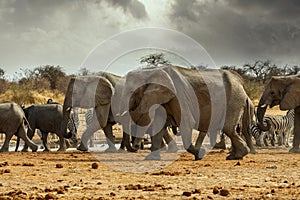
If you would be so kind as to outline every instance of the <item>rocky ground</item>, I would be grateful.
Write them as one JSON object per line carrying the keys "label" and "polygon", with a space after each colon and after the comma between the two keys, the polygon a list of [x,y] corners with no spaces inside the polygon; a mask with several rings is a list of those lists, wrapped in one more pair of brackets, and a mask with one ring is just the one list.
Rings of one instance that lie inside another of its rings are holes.
{"label": "rocky ground", "polygon": [[[53,152],[49,153],[40,152],[34,153],[29,152],[25,153],[17,152],[1,153],[0,158],[0,199],[300,199],[300,179],[299,166],[300,154],[288,154],[288,148],[273,147],[258,149],[258,154],[249,154],[243,160],[229,161],[224,160],[229,150],[213,150],[201,161],[194,161],[190,154],[184,153],[174,162],[167,157],[171,154],[163,153],[164,161],[143,161],[143,157],[147,154],[149,150],[144,150],[139,153],[83,153],[76,151],[68,151],[64,153]],[[146,166],[150,166],[151,170],[140,170]],[[128,173],[121,169],[127,169]]]}

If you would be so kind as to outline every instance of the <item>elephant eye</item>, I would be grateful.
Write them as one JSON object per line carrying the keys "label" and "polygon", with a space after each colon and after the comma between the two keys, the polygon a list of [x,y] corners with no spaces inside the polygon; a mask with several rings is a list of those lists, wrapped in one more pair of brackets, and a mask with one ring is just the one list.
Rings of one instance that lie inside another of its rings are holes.
{"label": "elephant eye", "polygon": [[275,92],[273,91],[270,92],[271,95],[275,95]]}

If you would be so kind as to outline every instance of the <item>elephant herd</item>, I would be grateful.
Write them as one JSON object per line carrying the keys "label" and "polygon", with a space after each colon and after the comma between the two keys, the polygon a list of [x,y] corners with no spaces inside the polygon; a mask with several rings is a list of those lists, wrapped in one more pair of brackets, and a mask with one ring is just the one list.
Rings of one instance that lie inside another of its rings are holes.
{"label": "elephant herd", "polygon": [[[145,132],[151,136],[151,152],[145,159],[159,160],[163,140],[167,143],[170,152],[174,152],[178,149],[167,128],[171,126],[175,133],[180,132],[184,148],[198,160],[203,157],[203,151],[202,144],[204,137],[208,136],[211,146],[215,146],[217,134],[221,131],[230,138],[232,149],[226,160],[241,159],[250,152],[255,152],[249,132],[249,128],[254,117],[254,107],[243,87],[243,82],[241,77],[233,71],[208,69],[199,71],[170,65],[161,67],[151,67],[139,69],[128,72],[126,76],[122,77],[110,73],[104,72],[96,76],[89,76],[75,77],[70,80],[66,93],[63,106],[56,104],[33,106],[25,112],[16,104],[12,102],[5,102],[0,105],[0,113],[11,113],[0,116],[1,132],[7,135],[1,151],[7,151],[10,139],[14,134],[25,141],[24,151],[29,147],[35,152],[38,147],[30,140],[35,129],[40,129],[43,134],[42,139],[46,150],[48,150],[46,136],[48,132],[55,132],[60,138],[60,151],[66,150],[65,138],[72,138],[76,140],[78,130],[73,131],[70,127],[72,120],[72,109],[77,108],[93,108],[95,113],[88,127],[83,133],[77,149],[81,151],[88,151],[88,141],[94,132],[100,129],[104,131],[108,145],[106,152],[117,152],[112,126],[117,123],[123,126],[123,136],[120,148],[132,152],[137,151]],[[270,124],[263,120],[267,106],[279,105],[282,110],[295,110],[293,147],[289,152],[299,152],[300,134],[300,75],[280,77],[274,77],[266,84],[264,92],[259,102],[257,113],[258,127],[264,131],[270,129]],[[192,138],[193,129],[199,131],[198,137],[194,145]],[[46,126],[41,120],[45,121],[47,117],[52,116],[51,112],[59,114],[48,121]],[[33,120],[27,113],[32,112],[31,116],[36,116],[37,120]],[[28,123],[28,129],[26,135],[25,128]],[[48,107],[43,109],[38,107]]]}

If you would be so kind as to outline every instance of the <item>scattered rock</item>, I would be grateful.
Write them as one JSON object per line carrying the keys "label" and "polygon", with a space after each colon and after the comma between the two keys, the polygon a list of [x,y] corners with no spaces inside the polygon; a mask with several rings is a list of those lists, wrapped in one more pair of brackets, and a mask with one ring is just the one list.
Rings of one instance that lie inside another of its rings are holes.
{"label": "scattered rock", "polygon": [[223,196],[228,196],[230,193],[228,189],[221,189],[220,191],[220,195]]}
{"label": "scattered rock", "polygon": [[163,171],[158,171],[160,172],[155,172],[150,175],[160,175],[173,176],[177,176],[181,173],[177,172]]}
{"label": "scattered rock", "polygon": [[9,166],[8,162],[2,162],[4,163],[0,163],[0,167]]}
{"label": "scattered rock", "polygon": [[214,198],[208,195],[207,197],[208,199],[212,199]]}
{"label": "scattered rock", "polygon": [[56,164],[56,168],[63,168],[63,165],[61,164]]}
{"label": "scattered rock", "polygon": [[99,166],[98,163],[92,163],[92,169],[98,169]]}
{"label": "scattered rock", "polygon": [[233,166],[241,166],[241,163],[239,161]]}
{"label": "scattered rock", "polygon": [[116,195],[113,191],[112,193],[111,191],[110,196],[116,196]]}
{"label": "scattered rock", "polygon": [[272,188],[271,193],[275,193],[275,189],[273,189]]}
{"label": "scattered rock", "polygon": [[32,163],[23,163],[22,166],[34,166],[34,164]]}
{"label": "scattered rock", "polygon": [[4,173],[10,173],[11,172],[10,169],[6,169],[5,168]]}
{"label": "scattered rock", "polygon": [[101,185],[102,183],[103,182],[98,182],[97,185]]}
{"label": "scattered rock", "polygon": [[277,169],[277,166],[275,165],[271,165],[273,166],[268,166],[265,168],[270,169]]}
{"label": "scattered rock", "polygon": [[209,164],[205,164],[204,167],[211,167],[211,165]]}
{"label": "scattered rock", "polygon": [[57,199],[59,198],[55,195],[51,193],[47,193],[49,194],[46,194],[45,199],[48,200],[53,199]]}
{"label": "scattered rock", "polygon": [[191,193],[196,194],[201,194],[201,190],[200,189],[196,189]]}
{"label": "scattered rock", "polygon": [[218,194],[219,193],[219,189],[216,185],[213,189],[213,194]]}
{"label": "scattered rock", "polygon": [[191,196],[192,194],[192,192],[185,191],[185,193],[184,191],[182,195],[185,196]]}

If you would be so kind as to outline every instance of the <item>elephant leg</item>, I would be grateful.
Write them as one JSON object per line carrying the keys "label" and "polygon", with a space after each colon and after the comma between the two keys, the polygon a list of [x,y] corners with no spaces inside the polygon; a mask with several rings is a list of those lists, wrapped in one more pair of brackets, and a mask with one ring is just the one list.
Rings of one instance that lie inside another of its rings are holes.
{"label": "elephant leg", "polygon": [[289,152],[294,153],[300,153],[300,147],[299,149],[300,139],[300,106],[299,106],[295,109],[294,124],[294,132],[293,145],[292,149],[289,150]]}
{"label": "elephant leg", "polygon": [[241,159],[246,155],[248,154],[249,150],[245,142],[236,132],[235,126],[230,126],[226,131],[226,128],[223,132],[231,139],[232,145],[232,149],[231,154],[225,159],[230,160],[234,160]]}
{"label": "elephant leg", "polygon": [[67,149],[66,144],[66,139],[62,136],[58,135],[59,139],[59,143],[60,147],[59,147],[58,151],[66,151],[66,147]]}
{"label": "elephant leg", "polygon": [[[35,130],[34,126],[30,128],[28,128],[27,132],[27,136],[31,141],[34,135],[35,131]],[[25,143],[23,148],[22,151],[23,152],[27,152],[28,150],[28,144]]]}
{"label": "elephant leg", "polygon": [[0,152],[8,152],[9,148],[9,143],[13,135],[12,133],[6,133],[5,140],[5,141],[1,149],[0,148]]}
{"label": "elephant leg", "polygon": [[107,152],[117,152],[117,150],[115,146],[115,138],[112,132],[112,124],[108,123],[106,127],[103,130],[105,134],[107,143],[108,143],[108,148],[104,151]]}
{"label": "elephant leg", "polygon": [[89,142],[89,147],[94,147],[94,135],[92,135]]}
{"label": "elephant leg", "polygon": [[151,152],[150,154],[146,156],[145,160],[159,160],[161,159],[160,154],[160,152],[162,140],[164,133],[165,129],[162,129],[162,130],[158,132],[158,133],[151,137]]}
{"label": "elephant leg", "polygon": [[161,131],[164,131],[163,136],[163,137],[165,141],[168,146],[168,148],[167,152],[170,153],[176,153],[178,150],[177,144],[176,143],[169,133],[167,129],[167,127],[166,127]]}
{"label": "elephant leg", "polygon": [[226,149],[225,138],[225,134],[223,133],[221,133],[220,138],[220,142],[216,143],[213,148],[216,149]]}
{"label": "elephant leg", "polygon": [[42,132],[42,140],[44,148],[44,152],[46,152],[50,151],[48,147],[48,141],[47,143],[48,139],[48,132]]}
{"label": "elephant leg", "polygon": [[91,124],[87,128],[82,135],[80,144],[77,148],[77,150],[84,151],[88,151],[88,141],[93,134],[95,132],[100,129],[100,126],[97,120],[97,118],[92,118],[94,119]]}
{"label": "elephant leg", "polygon": [[25,126],[23,124],[19,129],[16,135],[19,137],[24,140],[25,144],[26,146],[27,144],[27,148],[29,146],[31,148],[32,152],[36,152],[38,148],[38,146],[34,143],[32,141],[27,135],[25,130]]}

